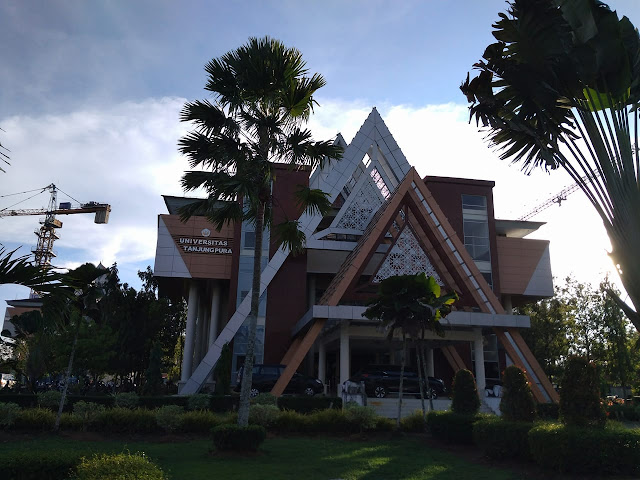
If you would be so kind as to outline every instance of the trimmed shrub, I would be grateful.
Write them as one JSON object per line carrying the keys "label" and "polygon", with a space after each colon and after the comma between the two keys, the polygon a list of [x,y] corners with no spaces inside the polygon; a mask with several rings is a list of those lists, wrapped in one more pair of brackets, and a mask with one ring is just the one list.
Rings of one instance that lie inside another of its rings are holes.
{"label": "trimmed shrub", "polygon": [[178,430],[181,426],[182,422],[181,418],[184,412],[182,407],[175,405],[166,405],[161,407],[155,411],[155,419],[158,426],[166,432],[170,433]]}
{"label": "trimmed shrub", "polygon": [[390,432],[394,430],[396,425],[395,421],[389,418],[379,416],[376,421],[376,425],[375,429],[379,432]]}
{"label": "trimmed shrub", "polygon": [[52,430],[55,422],[55,415],[50,409],[37,408],[33,409],[26,409],[19,412],[14,421],[14,428],[21,430],[38,431],[47,431]]}
{"label": "trimmed shrub", "polygon": [[8,428],[12,426],[21,409],[19,405],[15,403],[11,402],[5,403],[0,403],[0,427],[4,428]]}
{"label": "trimmed shrub", "polygon": [[302,413],[310,413],[317,410],[334,409],[342,409],[342,399],[338,397],[306,396],[302,396],[298,397],[294,396],[278,397],[278,405],[281,410],[293,410]]}
{"label": "trimmed shrub", "polygon": [[281,411],[273,426],[274,430],[280,433],[308,433],[310,430],[310,426],[311,422],[308,416],[299,413],[291,410]]}
{"label": "trimmed shrub", "polygon": [[557,423],[553,424],[541,424],[533,428],[529,433],[529,443],[531,455],[535,462],[543,467],[557,471],[586,474],[629,475],[637,478],[640,474],[640,431],[622,428],[609,427],[601,429],[568,426]]}
{"label": "trimmed shrub", "polygon": [[256,405],[251,405],[249,411],[249,424],[259,425],[263,427],[268,428],[275,424],[280,413],[280,411],[276,405],[258,404]]}
{"label": "trimmed shrub", "polygon": [[238,409],[239,401],[239,396],[228,396],[213,396],[211,400],[211,410],[215,412],[224,412],[235,411]]}
{"label": "trimmed shrub", "polygon": [[346,421],[352,424],[354,429],[358,430],[361,432],[367,430],[374,430],[377,424],[377,420],[378,416],[373,408],[356,404],[348,404],[344,410],[344,414]]}
{"label": "trimmed shrub", "polygon": [[510,421],[517,421],[532,422],[535,418],[536,412],[535,408],[536,404],[523,370],[513,364],[505,369],[503,377],[502,397],[500,403],[500,410],[504,419]]}
{"label": "trimmed shrub", "polygon": [[453,412],[460,414],[474,414],[478,412],[480,405],[480,400],[478,394],[477,387],[472,373],[469,370],[463,369],[456,372],[453,382],[452,391],[452,402],[451,407]]}
{"label": "trimmed shrub", "polygon": [[409,415],[401,419],[400,424],[400,429],[403,431],[417,433],[421,433],[425,432],[426,424],[421,410],[417,410]]}
{"label": "trimmed shrub", "polygon": [[640,421],[640,407],[634,405],[630,403],[621,404],[613,403],[613,404],[605,406],[605,410],[607,415],[609,419],[632,421]]}
{"label": "trimmed shrub", "polygon": [[452,412],[431,411],[427,415],[427,430],[435,437],[449,443],[462,444],[473,444],[473,424],[480,419],[490,417],[489,415],[469,414],[463,414]]}
{"label": "trimmed shrub", "polygon": [[97,415],[93,423],[95,429],[98,431],[113,433],[153,433],[159,431],[153,411],[142,409],[131,410],[127,408],[115,407]]}
{"label": "trimmed shrub", "polygon": [[96,455],[89,459],[83,458],[81,462],[77,467],[76,480],[136,480],[140,479],[149,480],[165,480],[167,478],[159,467],[150,462],[144,454],[136,454],[123,453],[119,454],[110,454]]}
{"label": "trimmed shrub", "polygon": [[249,400],[252,405],[270,405],[277,406],[278,402],[278,398],[270,393],[261,393]]}
{"label": "trimmed shrub", "polygon": [[232,360],[232,352],[229,343],[225,343],[222,348],[220,356],[214,370],[215,384],[215,393],[222,395],[229,395],[230,393]]}
{"label": "trimmed shrub", "polygon": [[473,423],[473,438],[476,445],[482,449],[487,456],[494,459],[513,459],[528,460],[531,458],[530,454],[528,436],[529,431],[533,428],[533,422],[516,422],[503,420],[495,417],[491,418],[480,419]]}
{"label": "trimmed shrub", "polygon": [[343,410],[327,409],[324,410],[319,410],[307,415],[308,423],[308,431],[319,433],[354,433],[358,431],[358,427],[348,420]]}
{"label": "trimmed shrub", "polygon": [[77,401],[73,406],[73,416],[78,418],[81,422],[81,427],[83,431],[86,431],[90,423],[101,413],[105,411],[105,406],[101,404],[97,403],[82,401]]}
{"label": "trimmed shrub", "polygon": [[196,394],[188,396],[187,406],[188,410],[192,411],[197,410],[207,410],[210,408],[211,400],[211,395],[205,394]]}
{"label": "trimmed shrub", "polygon": [[544,420],[558,420],[559,416],[559,405],[556,403],[538,403],[536,406],[537,418]]}
{"label": "trimmed shrub", "polygon": [[219,425],[233,422],[229,416],[216,415],[215,413],[205,410],[197,410],[195,411],[185,412],[181,417],[180,431],[187,433],[205,433],[209,434],[213,428]]}
{"label": "trimmed shrub", "polygon": [[71,413],[67,412],[66,413],[62,413],[60,423],[60,429],[68,431],[79,431],[83,430],[83,421],[79,418]]}
{"label": "trimmed shrub", "polygon": [[80,462],[84,454],[82,451],[76,450],[36,449],[25,449],[18,452],[5,453],[0,455],[0,463],[2,470],[2,477],[11,480],[64,480],[69,478],[75,468]]}
{"label": "trimmed shrub", "polygon": [[248,451],[256,451],[266,438],[266,432],[265,428],[257,425],[251,425],[247,427],[240,427],[236,425],[221,425],[213,429],[213,443],[217,450],[224,451],[237,451],[241,452]]}
{"label": "trimmed shrub", "polygon": [[559,410],[562,422],[568,425],[579,426],[603,426],[606,419],[600,401],[598,375],[594,364],[588,362],[585,358],[573,356],[567,360],[561,386]]}
{"label": "trimmed shrub", "polygon": [[[57,411],[59,407],[62,396],[62,393],[56,390],[52,390],[48,391],[37,393],[37,401],[38,407],[42,408],[46,408]],[[66,398],[65,403],[66,405]]]}
{"label": "trimmed shrub", "polygon": [[138,406],[144,408],[154,410],[163,406],[168,405],[175,405],[187,408],[189,396],[175,396],[145,396],[139,397],[138,402]]}
{"label": "trimmed shrub", "polygon": [[29,408],[37,406],[37,396],[34,394],[24,394],[4,393],[0,393],[0,403],[5,403],[9,402],[18,404],[22,408]]}
{"label": "trimmed shrub", "polygon": [[136,393],[132,392],[126,393],[120,393],[114,394],[114,406],[117,407],[131,409],[131,410],[137,408],[139,404],[139,397]]}

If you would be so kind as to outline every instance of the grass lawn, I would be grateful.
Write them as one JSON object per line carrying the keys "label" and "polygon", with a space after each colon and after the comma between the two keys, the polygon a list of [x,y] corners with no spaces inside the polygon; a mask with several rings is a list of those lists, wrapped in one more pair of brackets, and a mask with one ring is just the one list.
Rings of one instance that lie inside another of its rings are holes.
{"label": "grass lawn", "polygon": [[314,437],[269,438],[262,446],[259,453],[253,456],[221,456],[211,455],[212,442],[207,439],[186,439],[176,438],[169,442],[131,441],[110,439],[93,441],[60,437],[43,436],[10,440],[6,436],[0,444],[0,454],[23,449],[77,448],[82,451],[101,452],[144,452],[168,474],[171,480],[249,479],[254,480],[305,479],[383,480],[398,479],[428,480],[467,479],[513,480],[520,478],[512,472],[473,464],[444,451],[431,448],[418,438],[355,440],[331,437]]}

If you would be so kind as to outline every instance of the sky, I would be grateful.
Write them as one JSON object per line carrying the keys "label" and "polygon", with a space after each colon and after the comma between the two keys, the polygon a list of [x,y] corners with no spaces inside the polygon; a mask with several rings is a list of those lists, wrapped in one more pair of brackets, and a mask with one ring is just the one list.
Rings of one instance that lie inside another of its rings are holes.
{"label": "sky", "polygon": [[[113,206],[108,225],[94,225],[92,215],[66,215],[55,246],[57,266],[71,268],[87,261],[109,265],[117,262],[121,279],[136,287],[141,284],[135,273],[154,262],[158,214],[167,213],[161,195],[182,195],[179,180],[189,164],[176,150],[177,141],[190,127],[179,122],[179,112],[186,101],[206,98],[204,63],[245,43],[249,37],[272,36],[301,51],[311,72],[321,72],[328,84],[316,93],[319,104],[309,124],[316,139],[332,139],[339,131],[349,142],[375,105],[407,158],[420,174],[495,180],[494,197],[496,218],[516,219],[571,183],[565,172],[536,172],[528,177],[506,161],[500,161],[473,124],[468,123],[467,103],[458,86],[492,40],[491,25],[508,5],[503,0],[304,1],[164,1],[5,0],[0,3],[0,140],[11,151],[11,164],[0,177],[0,210],[28,196],[10,195],[55,184],[62,190],[57,201],[96,201]],[[595,283],[613,269],[607,255],[608,241],[601,222],[580,191],[570,196],[560,207],[554,205],[531,220],[548,222],[531,237],[551,240],[551,267],[558,278],[571,274],[580,280]],[[0,244],[27,254],[35,244],[39,217],[0,218]],[[611,0],[610,6],[640,26],[640,3],[635,0]],[[0,312],[5,299],[23,298],[29,292],[22,287],[0,286]],[[45,208],[49,198],[45,191],[15,208]]]}

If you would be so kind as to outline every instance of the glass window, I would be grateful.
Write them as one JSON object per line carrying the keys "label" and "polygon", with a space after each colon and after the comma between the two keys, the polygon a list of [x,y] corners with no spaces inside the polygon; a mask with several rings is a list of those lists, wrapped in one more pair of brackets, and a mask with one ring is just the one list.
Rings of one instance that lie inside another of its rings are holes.
{"label": "glass window", "polygon": [[244,246],[242,246],[246,249],[251,249],[255,248],[255,244],[256,236],[255,232],[245,232],[244,235]]}
{"label": "glass window", "polygon": [[462,201],[463,209],[483,211],[487,211],[487,202],[485,196],[473,195],[466,195],[462,194]]}
{"label": "glass window", "polygon": [[276,366],[263,366],[261,372],[262,375],[266,375],[276,377],[280,375],[280,371],[278,367]]}

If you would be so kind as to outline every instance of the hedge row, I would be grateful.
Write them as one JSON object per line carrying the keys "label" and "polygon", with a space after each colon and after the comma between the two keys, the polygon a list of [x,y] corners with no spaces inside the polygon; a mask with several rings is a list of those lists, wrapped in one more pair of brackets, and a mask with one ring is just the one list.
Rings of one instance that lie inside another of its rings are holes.
{"label": "hedge row", "polygon": [[[338,397],[302,396],[298,397],[290,396],[279,397],[277,403],[281,410],[292,410],[303,413],[330,408],[342,409],[342,399]],[[190,396],[141,396],[136,400],[139,408],[156,409],[166,405],[175,405],[187,408]],[[208,409],[214,412],[227,412],[237,410],[239,402],[239,396],[209,396],[209,402]],[[64,410],[66,412],[71,412],[75,403],[82,401],[99,404],[109,407],[114,406],[114,396],[110,395],[102,396],[92,396],[68,395]],[[38,406],[37,394],[6,394],[2,393],[0,397],[0,403],[16,403],[22,408],[30,408]]]}

